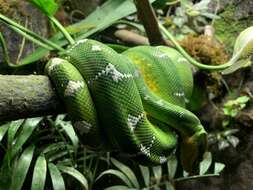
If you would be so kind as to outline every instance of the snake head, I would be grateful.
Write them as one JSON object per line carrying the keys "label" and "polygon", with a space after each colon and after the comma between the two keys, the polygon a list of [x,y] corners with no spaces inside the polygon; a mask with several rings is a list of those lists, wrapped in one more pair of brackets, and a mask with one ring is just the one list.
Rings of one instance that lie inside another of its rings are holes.
{"label": "snake head", "polygon": [[200,130],[200,131],[189,137],[182,137],[182,141],[180,145],[180,159],[184,170],[191,174],[194,174],[198,168],[199,163],[203,158],[203,156],[207,148],[207,134],[205,130],[203,129]]}

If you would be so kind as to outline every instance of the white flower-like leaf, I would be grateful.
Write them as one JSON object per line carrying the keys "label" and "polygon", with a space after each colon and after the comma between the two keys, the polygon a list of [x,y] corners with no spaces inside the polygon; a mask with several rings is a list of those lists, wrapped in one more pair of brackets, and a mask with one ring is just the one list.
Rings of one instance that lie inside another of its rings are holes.
{"label": "white flower-like leaf", "polygon": [[234,47],[233,55],[229,62],[231,63],[231,67],[230,65],[227,69],[223,70],[222,74],[228,74],[233,72],[243,67],[249,66],[251,62],[250,59],[251,55],[252,57],[253,45],[253,26],[251,26],[240,33],[236,40]]}

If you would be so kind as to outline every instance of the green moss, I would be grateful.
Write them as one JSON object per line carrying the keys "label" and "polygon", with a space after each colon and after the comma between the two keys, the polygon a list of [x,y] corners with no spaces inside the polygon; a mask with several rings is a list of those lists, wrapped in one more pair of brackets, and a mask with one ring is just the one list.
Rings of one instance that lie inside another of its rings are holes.
{"label": "green moss", "polygon": [[224,11],[220,14],[218,15],[222,18],[221,19],[217,19],[214,24],[214,27],[216,31],[216,37],[225,45],[226,49],[229,53],[232,53],[233,51],[233,46],[236,38],[242,30],[243,30],[248,27],[253,25],[253,15],[249,15],[247,18],[238,20],[236,19],[234,14],[236,9],[234,6],[230,5],[231,6],[227,6]]}

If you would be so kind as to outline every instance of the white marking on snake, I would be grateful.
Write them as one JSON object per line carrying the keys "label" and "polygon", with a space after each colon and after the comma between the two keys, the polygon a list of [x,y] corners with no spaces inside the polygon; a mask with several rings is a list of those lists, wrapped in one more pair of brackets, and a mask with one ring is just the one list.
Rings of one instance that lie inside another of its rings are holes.
{"label": "white marking on snake", "polygon": [[161,156],[159,157],[160,161],[161,165],[162,164],[166,162],[167,162],[167,158],[164,156]]}
{"label": "white marking on snake", "polygon": [[150,155],[150,150],[154,143],[156,138],[155,136],[152,136],[152,139],[149,145],[147,146],[142,145],[144,144],[140,144],[140,151],[144,154],[150,157],[151,153]]}
{"label": "white marking on snake", "polygon": [[162,54],[161,54],[156,55],[160,58],[167,58],[168,56],[168,55],[164,53]]}
{"label": "white marking on snake", "polygon": [[145,95],[144,98],[144,100],[147,100],[151,97],[149,95]]}
{"label": "white marking on snake", "polygon": [[82,39],[76,42],[76,43],[72,45],[72,47],[67,50],[67,53],[71,52],[74,48],[80,44],[86,43],[88,40],[89,39]]}
{"label": "white marking on snake", "polygon": [[48,68],[48,73],[51,74],[51,73],[55,67],[56,66],[62,64],[63,61],[65,61],[59,58],[53,58],[51,62],[51,64]]}
{"label": "white marking on snake", "polygon": [[94,78],[93,78],[89,80],[88,79],[88,84],[92,83],[93,82],[103,75],[109,76],[112,77],[113,81],[116,82],[122,81],[124,79],[131,78],[133,77],[132,74],[123,74],[116,69],[115,66],[110,63],[102,70],[102,71],[97,73]]}
{"label": "white marking on snake", "polygon": [[176,60],[180,63],[187,63],[187,59],[183,58],[178,58],[178,60]]}
{"label": "white marking on snake", "polygon": [[110,63],[106,66],[105,70],[105,74],[107,75],[111,75],[111,76],[113,80],[113,81],[117,82],[120,81],[125,78],[132,78],[132,75],[130,74],[123,74],[116,69],[115,66]]}
{"label": "white marking on snake", "polygon": [[162,100],[158,100],[160,101],[157,101],[157,104],[161,106],[163,105],[163,101]]}
{"label": "white marking on snake", "polygon": [[147,147],[142,144],[140,144],[140,151],[144,154],[150,157],[151,156],[150,151],[150,147]]}
{"label": "white marking on snake", "polygon": [[70,96],[74,94],[77,90],[83,87],[84,87],[84,82],[82,81],[69,81],[64,93],[65,96]]}
{"label": "white marking on snake", "polygon": [[183,112],[179,112],[179,117],[182,118],[184,114]]}
{"label": "white marking on snake", "polygon": [[98,45],[92,45],[92,49],[90,50],[95,51],[101,51],[103,49]]}
{"label": "white marking on snake", "polygon": [[129,129],[130,127],[131,132],[135,132],[134,131],[139,121],[144,117],[144,113],[141,113],[141,114],[137,116],[137,117],[130,114],[128,114],[127,122],[128,124]]}
{"label": "white marking on snake", "polygon": [[174,95],[180,97],[184,97],[185,96],[184,92],[175,92]]}
{"label": "white marking on snake", "polygon": [[80,44],[85,43],[89,40],[87,39],[82,39],[78,41],[77,40],[76,45]]}
{"label": "white marking on snake", "polygon": [[84,121],[78,121],[73,124],[74,127],[79,130],[80,134],[82,135],[83,134],[87,134],[90,130],[92,126],[91,124],[83,120]]}
{"label": "white marking on snake", "polygon": [[140,76],[140,72],[137,68],[134,72],[134,77],[139,77]]}

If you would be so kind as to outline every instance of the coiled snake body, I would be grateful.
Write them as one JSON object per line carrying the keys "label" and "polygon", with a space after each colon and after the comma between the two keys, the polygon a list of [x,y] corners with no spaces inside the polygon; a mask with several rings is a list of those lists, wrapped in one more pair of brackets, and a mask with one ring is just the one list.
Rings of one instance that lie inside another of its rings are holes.
{"label": "coiled snake body", "polygon": [[100,42],[85,39],[77,42],[69,48],[61,58],[54,58],[50,60],[45,69],[55,85],[58,92],[63,101],[76,129],[81,136],[84,143],[96,149],[111,148],[124,152],[134,157],[142,164],[159,164],[165,162],[168,156],[175,147],[177,142],[177,134],[171,130],[173,128],[180,133],[180,145],[181,163],[186,171],[190,171],[201,158],[206,148],[206,133],[199,120],[196,116],[189,111],[185,109],[185,103],[190,96],[192,88],[192,78],[190,69],[185,60],[174,50],[167,47],[151,47],[143,46],[132,48],[120,55],[113,50]]}

